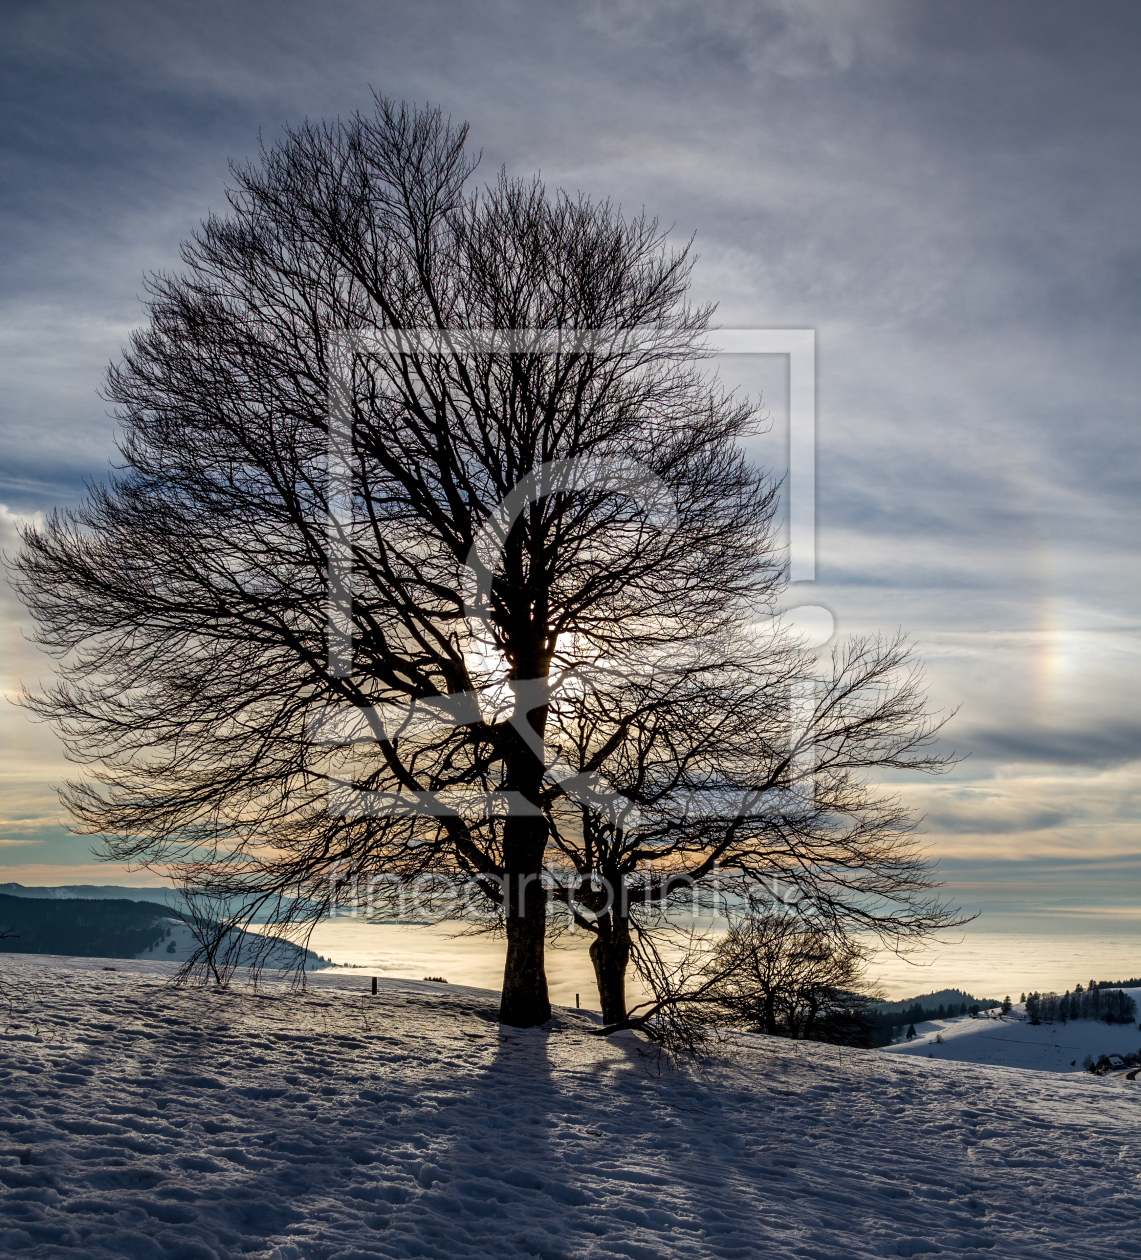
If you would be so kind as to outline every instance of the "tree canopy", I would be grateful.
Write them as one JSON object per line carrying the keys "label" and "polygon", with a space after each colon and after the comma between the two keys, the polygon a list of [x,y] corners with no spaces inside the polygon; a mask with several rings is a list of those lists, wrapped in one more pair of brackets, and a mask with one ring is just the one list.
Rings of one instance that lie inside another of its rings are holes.
{"label": "tree canopy", "polygon": [[[947,921],[905,809],[860,779],[871,766],[938,769],[918,674],[902,641],[863,640],[840,648],[820,689],[812,657],[769,618],[785,572],[774,530],[777,484],[745,457],[744,442],[762,421],[758,405],[724,390],[704,369],[711,310],[689,304],[690,249],[670,250],[656,220],[505,174],[476,189],[464,126],[378,96],[374,114],[293,129],[255,163],[234,168],[229,204],[183,246],[181,271],[149,279],[146,323],[106,383],[121,425],[120,464],[83,504],[27,531],[14,578],[36,620],[38,643],[60,658],[58,681],[25,703],[52,721],[87,774],[63,790],[77,828],[102,838],[107,856],[161,868],[244,914],[312,924],[348,881],[405,882],[424,876],[469,880],[507,931],[501,1018],[526,1027],[550,1016],[543,962],[552,863],[571,871],[552,890],[601,940],[619,938],[598,979],[620,1008],[631,897],[658,914],[680,887],[725,866],[744,879],[784,874],[834,925],[854,920],[903,937]],[[618,896],[602,910],[595,884]],[[789,698],[808,694],[807,721]]]}

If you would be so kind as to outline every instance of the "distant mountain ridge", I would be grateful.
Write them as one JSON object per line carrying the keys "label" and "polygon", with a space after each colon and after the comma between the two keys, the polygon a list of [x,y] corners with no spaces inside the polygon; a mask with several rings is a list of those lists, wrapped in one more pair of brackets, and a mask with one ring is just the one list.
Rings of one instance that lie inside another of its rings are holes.
{"label": "distant mountain ridge", "polygon": [[129,900],[138,902],[157,903],[169,906],[174,905],[178,898],[177,890],[169,887],[138,887],[99,885],[76,885],[53,887],[26,887],[16,883],[0,883],[0,895],[37,899]]}
{"label": "distant mountain ridge", "polygon": [[[121,898],[25,897],[0,893],[0,954],[26,953],[94,958],[138,959],[148,957],[184,963],[196,952],[199,943],[185,916],[169,905]],[[264,937],[238,929],[222,952],[235,966],[250,967],[322,969],[331,965],[328,960],[287,940]]]}
{"label": "distant mountain ridge", "polygon": [[[180,916],[186,911],[186,905],[177,889],[172,887],[139,887],[100,885],[76,885],[52,887],[27,887],[11,882],[0,885],[0,895],[10,896],[39,901],[87,900],[92,901],[130,901],[142,904],[158,904],[168,906],[171,912]],[[264,911],[252,917],[252,923],[263,923],[267,921],[267,915]]]}

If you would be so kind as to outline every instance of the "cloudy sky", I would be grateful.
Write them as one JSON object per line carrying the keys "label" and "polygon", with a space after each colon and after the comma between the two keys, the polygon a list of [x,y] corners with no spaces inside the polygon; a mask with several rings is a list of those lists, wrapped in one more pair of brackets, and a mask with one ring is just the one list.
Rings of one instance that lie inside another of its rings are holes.
{"label": "cloudy sky", "polygon": [[[952,890],[964,903],[1032,925],[1129,923],[1141,891],[1141,665],[1137,568],[1141,282],[1141,14],[1132,3],[764,0],[741,3],[362,3],[25,3],[9,0],[3,19],[0,338],[2,342],[0,525],[8,548],[18,520],[77,499],[112,457],[114,426],[97,394],[103,371],[139,318],[143,273],[177,266],[178,242],[224,200],[228,160],[249,158],[285,124],[367,108],[370,90],[436,104],[469,123],[488,178],[501,166],[654,213],[682,239],[697,233],[696,296],[718,302],[723,327],[814,327],[818,340],[818,581],[789,599],[831,607],[842,632],[907,628],[927,661],[936,706],[957,710],[946,738],[966,758],[948,779],[901,786],[926,816],[925,830]],[[7,704],[0,716],[0,877],[27,883],[121,882],[119,870],[92,867],[85,843],[64,834],[53,787],[65,770],[54,738]],[[784,360],[724,361],[722,373],[763,392],[775,422],[758,455],[780,468],[787,432]],[[49,665],[20,640],[20,612],[5,594],[3,688],[47,676]]]}

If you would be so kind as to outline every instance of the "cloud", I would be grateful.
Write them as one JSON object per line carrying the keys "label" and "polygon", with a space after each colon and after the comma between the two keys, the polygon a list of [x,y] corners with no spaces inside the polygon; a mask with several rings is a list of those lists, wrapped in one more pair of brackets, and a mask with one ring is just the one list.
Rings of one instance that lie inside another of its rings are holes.
{"label": "cloud", "polygon": [[[51,835],[59,831],[61,825],[57,810],[57,814],[9,818],[0,819],[0,844],[42,843],[45,834]],[[21,835],[27,835],[28,839],[16,839]]]}
{"label": "cloud", "polygon": [[1141,822],[1141,766],[1136,761],[1110,768],[992,765],[989,773],[972,778],[961,766],[956,780],[894,783],[904,801],[922,817],[921,834],[940,863],[950,860],[1026,862],[1107,860],[1116,863],[1136,855],[1136,838]]}
{"label": "cloud", "polygon": [[55,887],[80,884],[96,885],[107,884],[138,887],[154,887],[164,885],[162,874],[148,871],[132,871],[122,864],[98,863],[83,864],[39,862],[35,863],[0,865],[0,882],[15,882],[27,887]]}
{"label": "cloud", "polygon": [[[178,245],[208,210],[223,208],[227,158],[255,155],[259,130],[271,144],[284,121],[339,115],[368,104],[368,85],[469,118],[488,175],[500,166],[660,214],[680,242],[698,231],[697,298],[719,301],[726,326],[810,326],[818,329],[818,583],[796,601],[827,603],[844,633],[909,628],[928,661],[935,705],[961,709],[944,738],[970,757],[954,775],[974,796],[915,786],[941,853],[974,852],[988,844],[1024,854],[1088,845],[1119,852],[1136,820],[1141,585],[1133,579],[1141,517],[1141,364],[1136,331],[1141,288],[1139,12],[1134,5],[1015,0],[996,6],[821,0],[570,3],[541,11],[515,0],[477,8],[434,0],[397,10],[353,0],[320,9],[291,0],[266,8],[203,0],[192,9],[118,0],[95,9],[70,0],[17,7],[0,58],[2,228],[9,247],[1,265],[0,528],[7,543],[17,518],[75,500],[113,455],[114,425],[96,391],[137,320],[143,273],[178,266]],[[54,785],[67,772],[54,737],[9,706],[0,715],[5,764],[0,812],[19,819],[55,818]],[[5,595],[4,689],[47,675],[51,664],[20,639],[22,611]],[[785,406],[770,370],[738,365],[742,376]],[[788,441],[779,417],[761,455],[780,469]]]}
{"label": "cloud", "polygon": [[966,735],[965,740],[976,754],[996,762],[1072,768],[1078,766],[1111,767],[1141,764],[1137,757],[1141,749],[1141,723],[1111,722],[1104,728],[1066,729],[1037,728],[1018,730],[975,730]]}
{"label": "cloud", "polygon": [[678,0],[650,4],[643,0],[620,0],[609,4],[593,3],[586,8],[588,25],[629,46],[648,47],[691,65],[704,57],[743,68],[755,80],[825,75],[848,69],[855,59],[858,35],[870,39],[871,29],[882,25],[874,11],[854,0],[770,0],[769,4],[752,0],[715,0],[697,7]]}

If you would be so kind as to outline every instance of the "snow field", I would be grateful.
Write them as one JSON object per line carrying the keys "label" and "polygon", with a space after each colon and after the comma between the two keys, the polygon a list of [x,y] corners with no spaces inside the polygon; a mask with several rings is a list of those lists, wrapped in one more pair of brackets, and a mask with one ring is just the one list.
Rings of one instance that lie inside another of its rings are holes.
{"label": "snow field", "polygon": [[[984,1064],[1053,1072],[1083,1072],[1082,1063],[1088,1054],[1096,1060],[1102,1054],[1123,1054],[1141,1052],[1141,1030],[1136,1023],[1125,1025],[1088,1020],[1033,1024],[1024,1019],[1024,1004],[1016,1004],[1007,1018],[994,1011],[989,1017],[958,1017],[954,1019],[930,1021],[916,1025],[916,1038],[883,1048],[886,1053],[928,1057],[940,1060]],[[1141,990],[1125,989],[1141,1010]]]}
{"label": "snow field", "polygon": [[366,977],[313,975],[304,994],[272,982],[262,990],[174,989],[166,983],[177,964],[112,962],[10,955],[0,960],[0,979],[23,992],[0,1048],[0,1250],[16,1256],[193,1260],[245,1256],[290,1260],[396,1257],[666,1258],[945,1256],[1109,1257],[1141,1253],[1136,1204],[1141,1158],[1141,1092],[1118,1081],[974,1066],[753,1037],[702,1071],[659,1075],[634,1036],[603,1041],[586,1035],[590,1016],[562,1010],[548,1029],[516,1033],[496,1025],[494,993],[387,979],[372,999]]}

